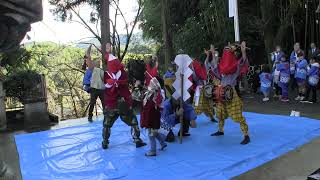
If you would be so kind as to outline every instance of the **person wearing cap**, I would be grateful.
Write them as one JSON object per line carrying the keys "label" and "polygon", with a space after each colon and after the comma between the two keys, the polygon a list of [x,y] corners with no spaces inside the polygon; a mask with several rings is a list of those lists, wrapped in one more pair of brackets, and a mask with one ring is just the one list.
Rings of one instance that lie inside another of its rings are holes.
{"label": "person wearing cap", "polygon": [[124,70],[124,66],[114,55],[110,54],[111,50],[111,45],[107,43],[107,52],[105,56],[105,60],[107,61],[107,66],[108,70],[105,72],[104,79],[106,89],[105,89],[104,93],[105,107],[106,111],[104,120],[103,125],[103,135],[102,148],[107,150],[109,143],[109,138],[111,133],[111,129],[115,121],[120,117],[126,124],[132,128],[132,136],[137,148],[147,145],[140,139],[140,131],[137,119],[133,111],[132,104],[132,98],[129,90],[128,83],[128,73]]}
{"label": "person wearing cap", "polygon": [[246,43],[242,41],[241,46],[241,51],[242,55],[239,59],[236,53],[237,48],[236,45],[230,45],[225,48],[220,62],[217,67],[218,71],[214,71],[221,80],[220,86],[224,87],[231,86],[233,89],[233,96],[231,101],[221,101],[217,102],[216,114],[219,119],[219,128],[217,132],[210,135],[213,136],[224,136],[224,129],[225,121],[229,116],[236,122],[240,124],[241,130],[244,136],[244,138],[241,142],[242,145],[247,145],[250,141],[250,139],[248,130],[248,126],[245,118],[242,113],[243,103],[237,93],[235,89],[237,82],[237,78],[240,76],[242,67],[246,64],[247,59],[246,52]]}
{"label": "person wearing cap", "polygon": [[306,87],[307,73],[308,62],[307,61],[304,57],[304,53],[303,52],[299,52],[298,55],[298,59],[296,63],[295,69],[296,69],[295,73],[295,77],[298,87],[298,95],[295,99],[295,100],[300,101],[304,100],[305,96]]}

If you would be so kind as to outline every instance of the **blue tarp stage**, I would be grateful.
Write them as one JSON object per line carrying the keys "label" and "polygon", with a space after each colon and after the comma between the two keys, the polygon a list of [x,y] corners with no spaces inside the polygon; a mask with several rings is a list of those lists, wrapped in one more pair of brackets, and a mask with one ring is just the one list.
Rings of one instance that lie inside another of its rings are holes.
{"label": "blue tarp stage", "polygon": [[[15,137],[20,159],[21,172],[24,180],[64,180],[137,179],[211,179],[223,180],[232,178],[267,162],[320,136],[320,121],[299,117],[293,117],[245,113],[250,128],[251,144],[244,146],[239,144],[243,137],[238,124],[230,120],[226,121],[225,136],[221,137],[211,137],[210,133],[217,131],[217,126],[203,116],[198,117],[198,128],[190,131],[192,136],[184,138],[183,144],[175,143],[170,143],[165,151],[159,153],[157,157],[145,157],[144,154],[150,147],[136,149],[131,139],[130,128],[120,121],[117,121],[112,129],[110,148],[102,151],[101,144],[101,133],[102,125],[101,121],[86,125],[17,136]],[[141,136],[147,142],[147,134],[144,129]]]}

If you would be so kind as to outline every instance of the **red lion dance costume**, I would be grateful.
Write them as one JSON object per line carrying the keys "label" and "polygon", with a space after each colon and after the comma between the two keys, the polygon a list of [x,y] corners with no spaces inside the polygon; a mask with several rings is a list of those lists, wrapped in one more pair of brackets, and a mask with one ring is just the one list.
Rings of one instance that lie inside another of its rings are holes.
{"label": "red lion dance costume", "polygon": [[214,136],[220,136],[224,135],[224,127],[225,121],[229,116],[236,122],[240,124],[241,132],[242,130],[245,139],[240,143],[244,145],[250,143],[250,138],[248,132],[248,126],[244,117],[242,114],[243,103],[236,92],[235,87],[237,83],[237,80],[241,74],[241,71],[244,72],[246,68],[247,60],[245,48],[245,43],[243,42],[241,46],[242,56],[239,60],[235,55],[236,47],[234,46],[226,47],[223,53],[222,58],[218,66],[217,76],[220,76],[222,89],[224,87],[231,86],[233,89],[233,95],[232,100],[228,101],[218,101],[217,104],[216,114],[219,119],[219,131],[211,135]]}
{"label": "red lion dance costume", "polygon": [[137,148],[146,145],[140,138],[140,132],[137,119],[133,112],[132,107],[132,98],[128,86],[128,73],[124,69],[124,65],[115,57],[111,54],[107,53],[105,57],[108,67],[108,71],[106,71],[104,76],[105,84],[106,89],[104,94],[105,106],[106,112],[103,124],[103,139],[102,146],[104,150],[108,148],[110,133],[111,135],[111,128],[120,115],[122,121],[132,128],[132,136]]}

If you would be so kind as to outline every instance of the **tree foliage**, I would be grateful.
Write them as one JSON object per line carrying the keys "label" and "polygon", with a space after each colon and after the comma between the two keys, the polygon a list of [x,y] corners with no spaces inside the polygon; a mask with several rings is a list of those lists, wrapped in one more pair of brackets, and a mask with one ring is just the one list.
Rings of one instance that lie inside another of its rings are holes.
{"label": "tree foliage", "polygon": [[[224,0],[185,0],[187,1],[172,0],[168,1],[170,9],[170,14],[161,14],[161,4],[156,0],[146,0],[144,4],[144,11],[141,20],[141,27],[145,37],[154,39],[163,45],[163,34],[161,30],[162,25],[160,20],[162,16],[169,15],[169,27],[172,34],[174,45],[174,51],[178,52],[180,49],[189,54],[196,57],[202,52],[203,48],[208,48],[209,44],[213,44],[221,48],[229,42],[234,42],[234,37],[233,22],[232,18],[228,18],[228,1]],[[290,52],[294,42],[299,42],[307,48],[307,44],[313,41],[319,42],[319,26],[315,20],[317,16],[315,12],[318,2],[314,0],[308,1],[309,13],[308,18],[309,20],[308,29],[305,29],[306,21],[306,12],[305,5],[306,1],[296,0],[239,0],[240,35],[241,39],[247,41],[252,50],[250,54],[256,64],[267,63],[268,54],[273,51],[276,44],[283,46],[285,51]],[[304,31],[310,32],[311,36],[307,33]]]}

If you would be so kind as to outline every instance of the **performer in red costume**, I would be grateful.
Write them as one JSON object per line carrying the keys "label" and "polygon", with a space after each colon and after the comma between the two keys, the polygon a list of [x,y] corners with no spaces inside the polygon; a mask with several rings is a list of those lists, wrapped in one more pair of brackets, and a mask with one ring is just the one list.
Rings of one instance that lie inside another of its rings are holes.
{"label": "performer in red costume", "polygon": [[110,53],[111,49],[111,45],[107,43],[107,52],[105,56],[105,60],[107,61],[108,70],[106,71],[104,76],[105,84],[106,89],[104,95],[106,112],[103,124],[103,137],[102,148],[107,150],[109,143],[109,139],[111,132],[111,128],[120,115],[120,117],[123,122],[132,127],[132,136],[137,148],[147,145],[140,139],[140,132],[137,119],[133,112],[132,107],[132,98],[128,86],[128,74],[124,69],[124,65],[114,56]]}
{"label": "performer in red costume", "polygon": [[241,52],[242,56],[238,59],[236,55],[237,51],[237,46],[232,45],[225,47],[222,58],[218,66],[218,71],[217,75],[221,80],[221,86],[224,88],[228,86],[232,88],[234,93],[231,101],[219,101],[217,104],[217,108],[216,113],[219,120],[219,130],[215,133],[212,134],[212,136],[220,136],[224,135],[224,127],[225,121],[229,116],[236,122],[240,124],[241,130],[244,136],[244,138],[241,142],[242,145],[249,144],[250,140],[248,129],[248,124],[247,126],[246,120],[242,113],[243,107],[243,103],[236,92],[235,87],[237,83],[237,79],[240,75],[242,70],[247,62],[246,47],[246,43],[242,41],[241,48]]}
{"label": "performer in red costume", "polygon": [[214,56],[217,54],[213,46],[212,45],[212,49],[210,51],[206,51],[201,55],[199,59],[201,61],[194,61],[193,66],[197,68],[194,68],[194,72],[193,79],[198,78],[196,79],[198,80],[194,81],[194,85],[196,85],[193,102],[193,106],[195,107],[195,112],[199,115],[203,113],[209,117],[212,122],[217,122],[214,118],[214,103],[212,99],[208,99],[205,95],[205,91],[204,87],[214,83],[215,79],[216,79],[213,73],[213,68],[217,66],[218,56]]}
{"label": "performer in red costume", "polygon": [[194,98],[194,95],[198,86],[203,86],[207,78],[206,68],[204,64],[204,61],[203,63],[196,59],[194,59],[191,65],[191,69],[193,70],[193,74],[189,77],[189,79],[193,84],[191,88],[190,89],[191,99],[193,102]]}

